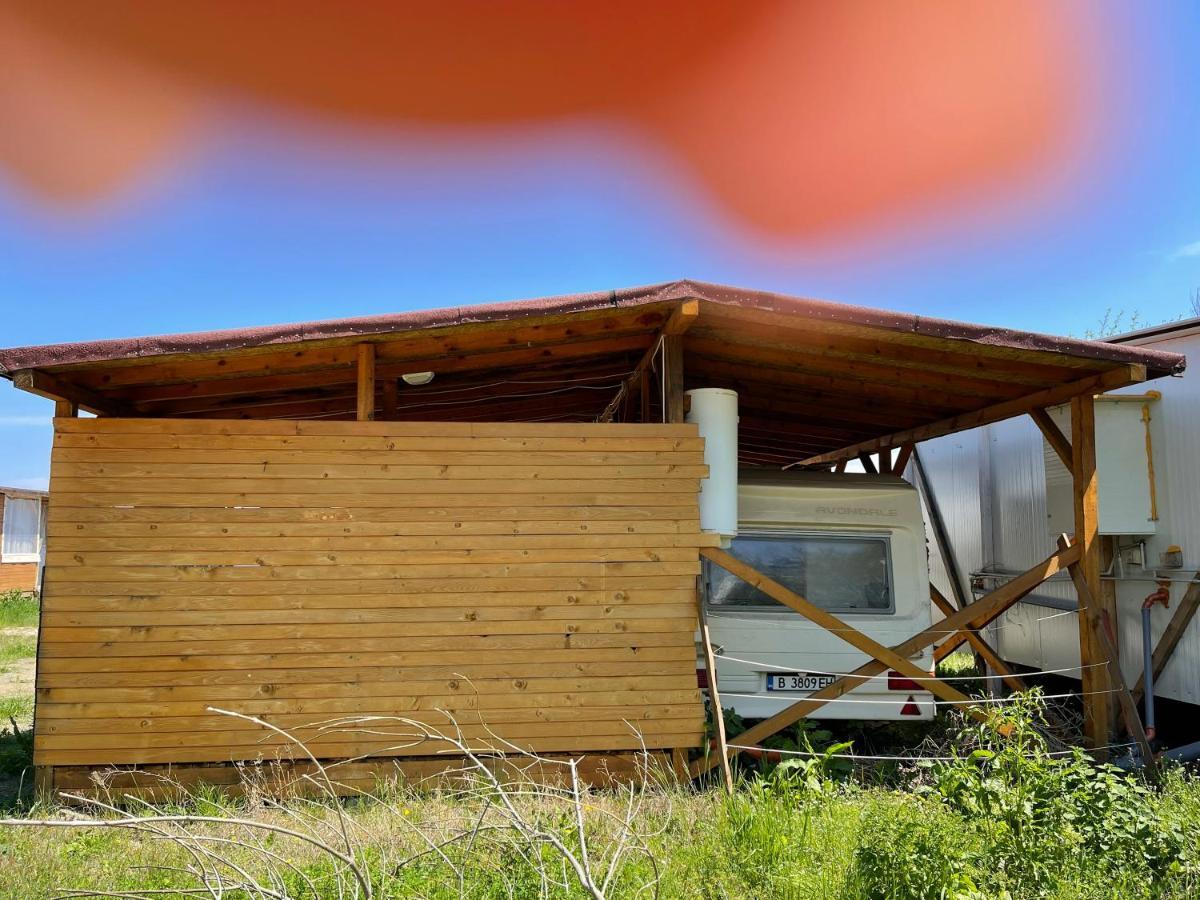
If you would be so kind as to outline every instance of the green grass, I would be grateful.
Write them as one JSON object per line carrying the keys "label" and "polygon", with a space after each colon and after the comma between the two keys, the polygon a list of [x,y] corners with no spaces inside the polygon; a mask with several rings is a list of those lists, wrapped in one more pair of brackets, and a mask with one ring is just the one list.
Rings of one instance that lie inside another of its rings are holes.
{"label": "green grass", "polygon": [[34,627],[38,626],[39,610],[39,601],[36,595],[14,591],[10,591],[0,595],[0,628],[11,627]]}
{"label": "green grass", "polygon": [[0,697],[0,722],[6,722],[11,718],[21,722],[28,722],[32,719],[34,702],[33,696]]}
{"label": "green grass", "polygon": [[[959,733],[958,758],[913,765],[893,787],[872,786],[822,757],[795,759],[765,773],[744,774],[732,797],[717,789],[655,788],[644,797],[636,820],[645,844],[619,865],[608,897],[717,898],[956,900],[1051,898],[1058,900],[1190,898],[1200,895],[1200,780],[1178,767],[1169,769],[1157,788],[1111,767],[1097,766],[1082,754],[1051,756],[1034,728],[1040,701],[1030,698],[994,713],[1013,729],[1011,739],[999,739],[989,727],[972,723]],[[480,830],[474,838],[429,848],[439,838],[493,818],[481,819],[481,800],[495,792],[419,795],[391,786],[374,801],[346,800],[357,857],[383,897],[580,898],[586,896],[550,845]],[[20,880],[0,878],[0,896],[48,896],[68,887],[143,892],[196,885],[174,868],[189,862],[182,849],[129,831],[61,830],[0,826],[0,871],[21,872]],[[335,806],[314,803],[288,813],[251,801],[229,801],[209,789],[163,811],[252,817],[291,825],[316,819],[315,831],[329,837]],[[293,896],[315,896],[303,886],[311,878],[317,897],[336,896],[336,865],[310,846],[272,838],[266,846],[291,866],[279,875]],[[625,801],[617,791],[585,795],[582,813],[594,862],[614,846]],[[573,849],[579,848],[574,809],[536,793],[515,796],[517,809]],[[265,861],[242,848],[232,851],[243,870],[261,872]],[[246,836],[234,826],[202,825],[207,839]],[[536,869],[537,860],[564,885],[543,882]],[[56,808],[26,810],[33,816],[62,815]]]}
{"label": "green grass", "polygon": [[[873,898],[982,900],[986,898],[1190,898],[1199,890],[1194,846],[1200,835],[1200,784],[1174,772],[1163,789],[1146,799],[1141,819],[1149,824],[1134,845],[1123,839],[1090,844],[1069,828],[1056,835],[1039,828],[1026,844],[935,796],[841,785],[814,792],[781,790],[768,781],[744,784],[731,799],[716,791],[665,790],[648,798],[644,824],[655,833],[649,843],[650,857],[631,856],[609,897],[638,897],[637,887],[657,874],[657,895],[664,898],[752,898],[866,900]],[[190,883],[178,874],[149,867],[179,866],[187,860],[177,848],[125,832],[16,829],[0,828],[0,868],[22,873],[19,882],[0,879],[0,897],[52,896],[60,888],[161,889]],[[370,836],[370,852],[362,854],[384,897],[459,898],[459,884],[442,858],[430,853],[399,867],[382,862],[418,853],[424,846],[414,830],[450,817],[469,818],[461,801],[446,796],[404,800],[414,831],[399,828],[376,807],[354,806],[350,815]],[[526,859],[508,847],[482,841],[468,851],[450,851],[450,858],[464,870],[464,897],[585,897],[579,888],[551,888],[544,893]],[[313,878],[330,876],[329,863],[313,850],[280,841],[270,845]],[[620,810],[619,800],[610,794],[588,798],[592,809]],[[270,818],[262,809],[247,812],[235,804],[230,812]],[[571,822],[563,820],[561,834],[570,836]],[[1036,805],[1028,813],[1032,823],[1040,810]],[[1161,843],[1175,829],[1179,839]]]}
{"label": "green grass", "polygon": [[[1200,896],[1200,778],[1172,767],[1158,787],[1078,755],[1050,755],[1034,726],[1042,710],[1036,695],[992,712],[1013,728],[1013,738],[1001,741],[990,728],[944,713],[935,722],[846,731],[860,753],[870,752],[868,741],[893,739],[908,747],[935,733],[958,759],[857,770],[832,757],[794,758],[770,770],[743,769],[733,797],[715,788],[658,787],[644,796],[637,821],[646,846],[623,859],[607,898],[837,900],[1026,900],[1154,900]],[[200,787],[191,798],[161,809],[268,820],[291,827],[315,817],[328,837],[336,809],[344,809],[354,823],[355,852],[382,897],[475,898],[585,898],[552,847],[522,839],[501,840],[489,833],[430,852],[431,842],[480,822],[480,797],[446,792],[418,796],[390,785],[370,800],[348,800],[341,806],[293,803],[286,812]],[[66,889],[168,892],[197,886],[180,868],[192,859],[180,847],[130,831],[55,829],[0,825],[0,898],[53,896]],[[63,817],[63,809],[33,798],[29,789],[31,736],[26,729],[0,728],[0,778],[10,816]],[[275,860],[288,860],[280,877],[293,897],[338,896],[334,863],[310,845],[272,837],[266,845]],[[602,858],[613,845],[626,800],[616,791],[587,794],[583,810],[590,847]],[[574,813],[561,803],[538,795],[517,797],[519,807],[572,848],[578,847]],[[805,723],[780,738],[781,745],[841,753],[832,736],[815,723]],[[34,655],[34,638],[0,636],[0,667]],[[36,604],[5,597],[0,602],[9,625],[36,621]],[[32,697],[0,699],[0,722],[29,720]],[[966,653],[951,656],[938,667],[942,675],[971,675],[975,660]],[[230,825],[192,826],[211,838],[244,840],[247,831]],[[262,872],[265,858],[234,846],[233,858],[245,871]],[[545,882],[533,864],[537,860],[564,884]]]}
{"label": "green grass", "polygon": [[0,635],[0,671],[4,671],[8,667],[21,660],[35,658],[37,642],[35,637]]}

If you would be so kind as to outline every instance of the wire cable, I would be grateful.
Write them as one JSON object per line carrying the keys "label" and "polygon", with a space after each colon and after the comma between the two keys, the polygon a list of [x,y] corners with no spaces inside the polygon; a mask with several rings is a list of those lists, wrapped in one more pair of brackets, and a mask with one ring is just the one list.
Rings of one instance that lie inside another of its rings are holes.
{"label": "wire cable", "polygon": [[[721,696],[763,700],[792,704],[808,699],[815,699],[822,703],[844,703],[902,705],[912,702],[920,702],[937,706],[956,706],[1013,703],[1023,699],[1018,695],[999,698],[979,698],[969,697],[961,701],[941,700],[928,700],[916,701],[896,699],[868,699],[837,697],[833,698],[812,698],[808,695],[795,694],[781,695],[770,693],[752,694],[721,691]],[[1048,700],[1080,697],[1092,695],[1117,693],[1117,688],[1094,691],[1041,695],[1039,699]]]}
{"label": "wire cable", "polygon": [[[833,753],[829,754],[813,751],[788,750],[727,743],[728,749],[754,751],[791,756],[870,761],[891,761],[910,762],[933,761],[962,761],[966,756],[909,756],[854,754]],[[1048,751],[1043,754],[1021,754],[1027,758],[1035,758],[1041,755],[1055,757],[1072,755],[1078,752],[1090,752],[1084,748],[1073,748],[1068,750]],[[1135,746],[1132,742],[1093,747],[1090,753],[1104,750],[1125,749]]]}
{"label": "wire cable", "polygon": [[[714,652],[714,657],[753,666],[759,666],[763,669],[788,673],[801,671],[794,666],[790,667],[780,666],[774,664],[740,658]],[[939,677],[935,675],[921,677],[903,676],[914,681],[935,681],[948,682],[971,681],[988,681],[1003,676],[997,675],[957,676]],[[1022,677],[1056,674],[1077,671],[1087,668],[1107,666],[1107,662],[1101,662],[1050,670],[1040,670],[1018,673],[1014,673]],[[886,676],[882,675],[859,675],[820,670],[806,667],[802,671],[807,674],[827,675],[842,678],[856,678],[865,681]]]}

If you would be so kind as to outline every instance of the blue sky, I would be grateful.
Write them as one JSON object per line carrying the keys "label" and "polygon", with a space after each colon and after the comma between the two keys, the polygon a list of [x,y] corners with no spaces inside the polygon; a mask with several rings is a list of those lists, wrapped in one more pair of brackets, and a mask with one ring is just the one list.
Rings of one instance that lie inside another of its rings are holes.
{"label": "blue sky", "polygon": [[[1129,28],[1137,65],[1127,75],[1120,119],[1098,143],[1083,180],[1063,172],[1073,187],[1049,204],[1036,185],[1002,198],[968,198],[957,209],[817,247],[775,240],[770,246],[714,205],[703,189],[647,139],[602,121],[575,121],[520,134],[490,134],[454,149],[428,133],[331,134],[309,123],[242,107],[231,107],[184,159],[131,189],[82,209],[52,209],[0,173],[0,340],[5,346],[303,320],[593,290],[689,277],[1035,330],[1081,335],[1111,307],[1151,323],[1182,316],[1200,282],[1200,66],[1200,5],[1162,4],[1158,18]],[[0,384],[0,483],[44,487],[48,470],[50,403]]]}

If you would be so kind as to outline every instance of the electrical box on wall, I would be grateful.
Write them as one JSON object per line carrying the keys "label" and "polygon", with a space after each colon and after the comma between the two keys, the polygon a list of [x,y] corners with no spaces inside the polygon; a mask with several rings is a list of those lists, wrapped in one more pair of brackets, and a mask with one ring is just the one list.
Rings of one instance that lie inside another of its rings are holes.
{"label": "electrical box on wall", "polygon": [[[1095,415],[1099,526],[1099,533],[1109,535],[1149,535],[1155,533],[1157,517],[1153,448],[1150,427],[1157,405],[1157,394],[1152,393],[1138,396],[1107,395],[1096,398]],[[1047,514],[1052,534],[1074,532],[1074,502],[1072,477],[1052,447],[1043,439],[1045,466]],[[1047,411],[1069,441],[1071,435],[1070,406],[1064,405]]]}

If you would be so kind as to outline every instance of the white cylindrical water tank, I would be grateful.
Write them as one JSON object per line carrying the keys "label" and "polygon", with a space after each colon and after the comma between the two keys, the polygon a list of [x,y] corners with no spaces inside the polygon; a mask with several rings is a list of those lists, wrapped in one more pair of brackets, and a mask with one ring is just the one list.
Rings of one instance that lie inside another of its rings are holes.
{"label": "white cylindrical water tank", "polygon": [[704,438],[704,460],[709,469],[709,476],[701,480],[701,489],[699,501],[701,527],[703,531],[719,534],[726,538],[736,537],[738,522],[738,420],[737,392],[716,387],[686,391],[690,405],[685,421],[698,424],[700,437]]}

